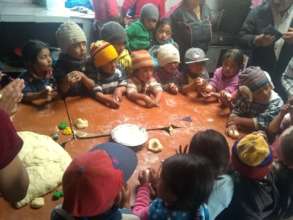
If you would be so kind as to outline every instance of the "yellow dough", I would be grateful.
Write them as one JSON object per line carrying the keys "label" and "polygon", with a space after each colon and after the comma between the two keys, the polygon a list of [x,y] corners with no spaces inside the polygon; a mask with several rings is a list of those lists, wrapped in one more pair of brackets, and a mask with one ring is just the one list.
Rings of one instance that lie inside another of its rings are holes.
{"label": "yellow dough", "polygon": [[50,137],[45,135],[41,135],[33,132],[28,132],[18,132],[18,134],[22,139],[24,143],[22,148],[19,154],[19,157],[23,163],[25,168],[28,173],[30,181],[27,193],[24,199],[16,203],[15,206],[19,208],[26,205],[34,199],[42,196],[53,190],[61,183],[63,174],[65,170],[71,161],[70,155],[58,144]]}
{"label": "yellow dough", "polygon": [[162,151],[163,147],[159,140],[155,138],[153,138],[149,140],[148,146],[148,150],[153,151],[151,152],[157,153]]}
{"label": "yellow dough", "polygon": [[74,124],[76,128],[81,129],[87,128],[88,126],[88,121],[85,119],[78,118],[75,122]]}
{"label": "yellow dough", "polygon": [[30,205],[31,205],[31,208],[37,209],[42,208],[45,204],[44,198],[40,197],[38,198],[33,199]]}

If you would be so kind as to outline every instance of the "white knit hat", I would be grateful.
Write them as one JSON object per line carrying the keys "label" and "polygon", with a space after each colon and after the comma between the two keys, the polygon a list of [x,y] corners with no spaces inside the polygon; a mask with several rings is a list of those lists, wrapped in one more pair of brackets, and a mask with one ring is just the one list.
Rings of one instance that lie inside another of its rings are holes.
{"label": "white knit hat", "polygon": [[79,25],[71,21],[64,23],[61,25],[60,26],[56,32],[56,37],[58,45],[59,45],[64,53],[66,53],[69,47],[74,44],[77,43],[85,41],[86,42],[87,40],[84,32],[80,27]]}
{"label": "white knit hat", "polygon": [[161,46],[160,45],[157,56],[159,64],[162,67],[169,63],[171,63],[175,62],[180,63],[180,57],[178,49],[172,44],[166,44]]}

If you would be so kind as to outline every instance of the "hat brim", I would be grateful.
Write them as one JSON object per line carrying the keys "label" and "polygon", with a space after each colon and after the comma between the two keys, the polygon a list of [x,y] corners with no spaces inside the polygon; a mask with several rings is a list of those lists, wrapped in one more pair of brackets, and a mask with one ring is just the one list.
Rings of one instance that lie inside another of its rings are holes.
{"label": "hat brim", "polygon": [[117,143],[111,142],[101,144],[97,145],[89,151],[93,151],[99,149],[105,150],[111,158],[113,163],[113,166],[119,169],[123,172],[123,175],[125,184],[132,175],[137,166],[138,160],[135,152],[131,149],[123,145]]}
{"label": "hat brim", "polygon": [[209,61],[209,58],[203,58],[205,59],[201,59],[194,61],[186,61],[185,64],[197,63]]}

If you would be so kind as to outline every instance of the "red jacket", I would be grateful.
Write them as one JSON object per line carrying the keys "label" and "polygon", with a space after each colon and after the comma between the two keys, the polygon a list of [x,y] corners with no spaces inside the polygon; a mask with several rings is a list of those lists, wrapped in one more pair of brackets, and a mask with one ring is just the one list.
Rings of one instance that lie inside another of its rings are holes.
{"label": "red jacket", "polygon": [[135,17],[138,18],[139,18],[141,9],[145,4],[150,3],[151,3],[157,6],[159,10],[160,16],[160,17],[164,17],[165,15],[165,1],[167,0],[125,0],[122,7],[122,12],[126,13],[128,9],[132,8],[135,4]]}
{"label": "red jacket", "polygon": [[101,21],[106,21],[111,20],[119,16],[119,11],[118,7],[117,2],[116,0],[93,0],[94,7],[95,11],[95,16],[96,20]]}

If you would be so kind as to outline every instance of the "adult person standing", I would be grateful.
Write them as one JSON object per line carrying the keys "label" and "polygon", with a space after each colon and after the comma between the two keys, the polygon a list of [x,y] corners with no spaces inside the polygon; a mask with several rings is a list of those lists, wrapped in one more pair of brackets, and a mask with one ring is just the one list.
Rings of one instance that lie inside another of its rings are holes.
{"label": "adult person standing", "polygon": [[212,34],[211,15],[210,10],[206,5],[204,0],[183,0],[179,6],[171,15],[172,28],[174,36],[174,39],[179,45],[181,56],[182,57],[187,49],[194,47],[204,49],[202,50],[207,51],[209,42],[210,42]]}
{"label": "adult person standing", "polygon": [[[240,45],[242,49],[247,50],[250,57],[250,65],[259,66],[270,74],[278,92],[282,92],[281,81],[281,75],[284,71],[289,61],[293,55],[293,0],[267,0],[261,5],[251,10],[246,19],[240,31]],[[276,32],[280,32],[282,34],[278,40]]]}

